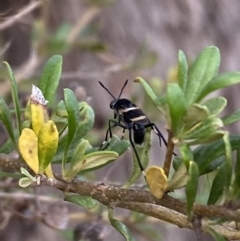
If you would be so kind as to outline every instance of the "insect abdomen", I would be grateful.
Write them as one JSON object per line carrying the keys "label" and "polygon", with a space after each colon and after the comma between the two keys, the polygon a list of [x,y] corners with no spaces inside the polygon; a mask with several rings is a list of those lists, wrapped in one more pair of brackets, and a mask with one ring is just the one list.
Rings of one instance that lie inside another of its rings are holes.
{"label": "insect abdomen", "polygon": [[144,142],[145,132],[144,126],[136,123],[134,124],[133,125],[133,138],[135,143],[140,145]]}

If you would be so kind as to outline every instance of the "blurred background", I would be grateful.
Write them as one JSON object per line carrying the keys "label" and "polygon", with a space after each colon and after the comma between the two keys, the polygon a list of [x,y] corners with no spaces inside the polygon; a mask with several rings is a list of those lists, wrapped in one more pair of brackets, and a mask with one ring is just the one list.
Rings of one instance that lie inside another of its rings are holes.
{"label": "blurred background", "polygon": [[[240,2],[236,0],[187,0],[183,1],[173,0],[67,0],[28,1],[24,0],[5,0],[0,2],[0,60],[9,62],[14,70],[16,78],[19,84],[20,98],[23,105],[28,100],[32,83],[37,84],[43,66],[52,55],[59,54],[63,56],[63,71],[56,101],[61,99],[63,95],[63,88],[71,88],[75,93],[80,101],[87,101],[94,109],[96,115],[94,129],[89,137],[96,145],[100,145],[104,138],[108,119],[114,115],[109,107],[111,96],[98,84],[99,80],[103,82],[113,94],[117,96],[125,80],[129,80],[128,86],[125,90],[123,96],[130,99],[142,108],[152,121],[157,123],[165,136],[164,121],[149,108],[148,101],[140,85],[133,83],[135,77],[140,76],[147,80],[158,94],[164,91],[167,81],[174,81],[176,70],[178,49],[184,50],[190,63],[205,46],[215,45],[220,49],[222,57],[221,71],[239,71],[240,53]],[[30,216],[38,205],[30,197],[23,199],[20,193],[18,198],[11,201],[12,210],[7,212],[2,208],[0,212],[0,221],[2,216],[6,222],[0,222],[0,240],[20,240],[72,240],[68,237],[75,226],[76,241],[87,233],[91,236],[88,240],[125,240],[108,223],[105,218],[86,211],[72,204],[59,203],[59,199],[40,199],[42,212],[46,213],[47,224],[35,217]],[[139,215],[120,210],[119,214],[121,219],[125,222],[138,240],[195,240],[194,233],[162,222],[154,219],[145,220],[139,223],[132,221],[142,219]],[[97,172],[96,180],[104,180],[108,182],[125,182],[131,170],[132,155],[129,151],[117,164],[112,164]],[[224,95],[228,100],[228,108],[225,114],[239,108],[239,85],[228,89]],[[5,68],[0,65],[0,95],[10,100],[10,87]],[[161,164],[160,156],[164,157],[165,151],[164,147],[159,148],[157,138],[154,138],[151,156],[151,163]],[[67,224],[63,227],[68,231],[60,232],[52,228],[58,229],[65,220],[66,216],[70,217]],[[6,139],[4,130],[0,129],[0,143]],[[38,194],[52,192],[52,190],[44,189],[38,190]],[[235,125],[230,131],[234,132],[239,129]],[[21,217],[20,213],[30,217],[28,219]],[[62,197],[62,193],[56,193],[56,197]],[[144,222],[150,225],[144,229]],[[206,241],[212,239],[205,236]]]}

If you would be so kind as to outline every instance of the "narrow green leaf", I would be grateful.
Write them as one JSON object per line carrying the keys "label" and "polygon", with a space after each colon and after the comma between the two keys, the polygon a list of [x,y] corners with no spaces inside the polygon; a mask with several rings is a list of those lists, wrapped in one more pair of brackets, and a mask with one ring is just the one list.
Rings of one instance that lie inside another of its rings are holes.
{"label": "narrow green leaf", "polygon": [[184,162],[187,169],[188,169],[189,165],[189,163],[192,159],[193,161],[193,154],[190,147],[186,144],[184,144],[180,146],[180,151]]}
{"label": "narrow green leaf", "polygon": [[171,118],[171,128],[173,131],[176,136],[178,132],[181,127],[183,117],[186,113],[187,110],[185,100],[184,95],[180,87],[176,84],[168,84],[167,91],[167,98],[169,109],[170,114]]}
{"label": "narrow green leaf", "polygon": [[188,176],[187,168],[186,167],[185,163],[182,162],[177,170],[173,175],[171,179],[167,184],[166,192],[167,191],[172,191],[181,188],[186,185],[187,182],[189,177]]}
{"label": "narrow green leaf", "polygon": [[15,178],[13,179],[18,179],[19,180],[22,176],[19,172],[11,173],[8,172],[4,172],[0,171],[0,178],[6,177]]}
{"label": "narrow green leaf", "polygon": [[145,80],[140,77],[137,77],[134,81],[134,82],[138,82],[141,83],[144,88],[144,89],[146,93],[163,115],[167,115],[165,113],[165,111],[162,107],[162,104],[163,98],[158,98],[150,86]]}
{"label": "narrow green leaf", "polygon": [[15,138],[11,115],[9,109],[9,108],[5,102],[3,98],[0,97],[0,119],[5,127],[14,146],[17,147]]}
{"label": "narrow green leaf", "polygon": [[187,211],[188,219],[191,220],[192,218],[192,210],[197,193],[198,185],[198,181],[199,173],[197,164],[193,161],[190,161],[189,164],[188,173],[189,175],[185,190],[186,194],[187,204]]}
{"label": "narrow green leaf", "polygon": [[225,193],[228,197],[229,188],[231,183],[232,171],[232,150],[229,138],[229,134],[227,131],[223,137],[223,139],[225,146],[225,153],[226,159],[224,164],[224,168],[225,174],[224,172],[225,178]]}
{"label": "narrow green leaf", "polygon": [[202,100],[202,99],[210,93],[211,93],[219,89],[230,86],[235,84],[240,83],[240,72],[228,72],[221,74],[210,81],[201,92],[198,97],[197,100],[198,101]]}
{"label": "narrow green leaf", "polygon": [[157,98],[156,94],[154,92],[150,86],[143,78],[139,77],[137,77],[134,81],[134,82],[138,82],[142,84],[147,94],[154,103]]}
{"label": "narrow green leaf", "polygon": [[80,139],[81,139],[90,131],[93,126],[95,117],[94,109],[85,102],[80,102],[79,105],[79,109],[80,111],[79,116],[80,120],[78,120],[78,123],[75,135],[73,139],[71,144],[70,149],[75,149],[78,144]]}
{"label": "narrow green leaf", "polygon": [[227,100],[223,97],[214,97],[210,99],[209,99],[202,104],[206,106],[207,106],[208,109],[210,114],[215,116],[222,112],[222,111],[225,107],[227,104]]}
{"label": "narrow green leaf", "polygon": [[90,144],[89,143],[87,140],[82,140],[74,151],[72,155],[71,162],[71,167],[75,166],[78,161],[82,160],[83,157],[86,151]]}
{"label": "narrow green leaf", "polygon": [[90,210],[95,207],[96,207],[97,203],[97,201],[92,198],[93,197],[82,195],[65,195],[64,200],[65,201],[71,202],[79,205],[86,209]]}
{"label": "narrow green leaf", "polygon": [[207,84],[217,73],[219,68],[220,62],[220,54],[219,49],[213,46],[211,46],[206,48],[199,54],[197,58],[189,69],[188,77],[188,81],[185,92],[185,96],[187,104],[188,105],[192,105],[190,104],[195,103],[203,89]]}
{"label": "narrow green leaf", "polygon": [[73,139],[78,125],[79,119],[79,105],[77,100],[73,92],[69,89],[64,89],[64,101],[68,115],[68,135],[67,142],[65,146],[65,151],[63,159],[63,168],[65,167],[66,157],[67,151]]}
{"label": "narrow green leaf", "polygon": [[181,157],[178,156],[174,157],[173,162],[173,167],[176,172],[178,169],[178,167],[179,169],[182,163],[183,163],[183,159]]}
{"label": "narrow green leaf", "polygon": [[39,83],[38,87],[41,89],[46,100],[47,100],[50,102],[52,101],[55,95],[57,88],[58,87],[62,69],[62,56],[58,55],[55,55],[49,59],[44,67]]}
{"label": "narrow green leaf", "polygon": [[214,159],[203,168],[205,169],[201,169],[201,171],[200,175],[203,175],[211,172],[217,169],[224,163],[226,158],[224,157],[226,156],[221,156],[219,157],[218,157]]}
{"label": "narrow green leaf", "polygon": [[[222,139],[211,143],[210,144],[202,145],[196,148],[193,152],[194,157],[194,161],[198,164],[199,168],[200,175],[204,174],[211,163],[212,162],[218,158],[219,158],[223,156],[225,161],[225,156],[224,156],[226,152],[225,148],[225,144],[223,140],[224,139]],[[229,137],[229,140],[232,150],[236,150],[239,146],[240,141],[240,137],[236,135],[234,137],[234,135]],[[220,162],[222,162],[221,159]]]}
{"label": "narrow green leaf", "polygon": [[[145,132],[145,136],[143,146],[135,145],[135,147],[140,159],[140,161],[144,169],[146,168],[149,162],[149,151],[151,147],[151,128],[147,128]],[[128,180],[124,185],[124,186],[122,187],[127,188],[133,184],[134,183],[142,176],[142,172],[139,165],[137,158],[133,150],[132,149],[133,155],[133,170]]]}
{"label": "narrow green leaf", "polygon": [[240,120],[240,110],[239,110],[235,112],[222,118],[222,119],[224,126],[231,124]]}
{"label": "narrow green leaf", "polygon": [[10,78],[11,86],[12,97],[14,105],[15,112],[16,116],[18,129],[18,133],[17,136],[19,136],[21,132],[22,128],[21,127],[21,117],[20,104],[18,96],[18,91],[17,82],[16,82],[14,74],[10,66],[7,62],[3,62],[6,66],[8,70]]}
{"label": "narrow green leaf", "polygon": [[226,239],[221,235],[215,231],[212,227],[208,226],[207,231],[208,229],[208,233],[212,235],[212,236],[215,240],[216,241],[226,241]]}
{"label": "narrow green leaf", "polygon": [[187,83],[188,67],[188,65],[186,57],[183,51],[179,50],[178,55],[178,79],[179,85],[182,89],[184,93]]}
{"label": "narrow green leaf", "polygon": [[219,169],[213,181],[209,196],[207,204],[210,205],[212,205],[216,203],[223,193],[225,184],[225,172],[224,167],[225,169],[224,163]]}
{"label": "narrow green leaf", "polygon": [[108,217],[111,224],[117,231],[125,237],[127,241],[136,241],[135,239],[124,224],[121,222],[113,218],[113,210],[112,208],[108,208]]}
{"label": "narrow green leaf", "polygon": [[240,144],[239,147],[237,149],[236,162],[234,175],[233,188],[233,193],[234,197],[238,199],[240,195]]}
{"label": "narrow green leaf", "polygon": [[7,138],[9,139],[2,145],[1,145],[0,149],[0,153],[8,154],[12,152],[15,148],[15,147],[14,143],[13,143],[11,138]]}

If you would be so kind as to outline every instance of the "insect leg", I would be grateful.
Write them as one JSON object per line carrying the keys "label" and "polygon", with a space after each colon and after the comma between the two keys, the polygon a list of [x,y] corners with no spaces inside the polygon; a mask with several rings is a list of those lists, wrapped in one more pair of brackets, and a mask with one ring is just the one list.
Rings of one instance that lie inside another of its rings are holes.
{"label": "insect leg", "polygon": [[126,128],[124,128],[123,131],[122,135],[121,140],[123,140],[125,133]]}
{"label": "insect leg", "polygon": [[[108,139],[108,135],[109,133],[110,140],[108,141],[110,141],[112,137],[112,128],[116,127],[117,126],[118,126],[124,129],[124,133],[126,128],[124,125],[120,124],[120,121],[117,121],[110,119],[108,123],[108,128],[106,134],[105,139],[101,146],[100,146],[99,150],[103,150],[107,148],[109,144],[109,142],[107,144],[105,147],[103,147],[106,142]],[[111,123],[113,123],[112,127],[111,124]]]}
{"label": "insect leg", "polygon": [[136,156],[138,163],[140,169],[145,179],[146,179],[145,172],[141,162],[138,154],[133,141],[132,138],[132,126],[131,126],[128,128],[129,132],[129,140],[132,147]]}
{"label": "insect leg", "polygon": [[[160,145],[161,147],[161,141],[162,139],[164,143],[167,148],[167,142],[166,140],[158,128],[154,123],[150,123],[144,126],[146,127],[144,128],[151,127],[153,131],[157,134],[159,138]],[[176,156],[177,156],[177,154],[173,152],[173,155]]]}
{"label": "insect leg", "polygon": [[157,134],[159,138],[160,145],[161,147],[161,141],[162,139],[164,143],[167,148],[167,141],[166,140],[158,128],[154,123],[150,123],[146,125],[145,124],[145,128],[151,127],[153,131]]}

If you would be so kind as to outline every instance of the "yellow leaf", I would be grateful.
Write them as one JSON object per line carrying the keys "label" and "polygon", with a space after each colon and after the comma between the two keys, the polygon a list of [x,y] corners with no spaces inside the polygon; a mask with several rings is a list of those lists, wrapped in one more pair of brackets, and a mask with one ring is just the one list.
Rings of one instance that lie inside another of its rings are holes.
{"label": "yellow leaf", "polygon": [[38,150],[38,142],[37,137],[33,130],[26,128],[24,128],[19,139],[19,149],[22,156],[25,161],[30,168],[37,174],[39,170]]}
{"label": "yellow leaf", "polygon": [[161,199],[166,189],[167,185],[167,178],[164,172],[163,168],[156,166],[152,166],[146,170],[146,179],[151,192],[156,198]]}
{"label": "yellow leaf", "polygon": [[38,147],[39,167],[39,173],[42,174],[47,167],[49,165],[57,150],[59,137],[56,125],[55,124],[52,120],[49,120],[49,121],[43,124],[42,127],[39,132],[38,139]]}
{"label": "yellow leaf", "polygon": [[50,178],[54,178],[53,171],[52,170],[51,163],[50,163],[45,170],[45,172],[46,176]]}
{"label": "yellow leaf", "polygon": [[32,128],[36,135],[38,136],[40,130],[43,124],[44,123],[49,119],[48,114],[46,108],[47,103],[48,103],[44,98],[40,89],[33,85],[31,99],[30,98],[31,112]]}

